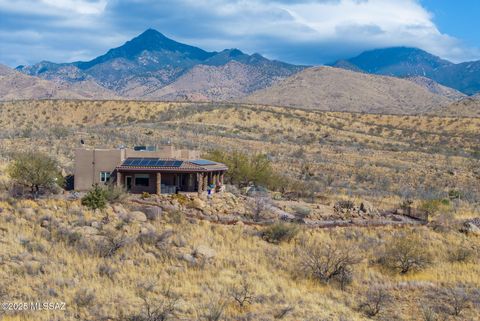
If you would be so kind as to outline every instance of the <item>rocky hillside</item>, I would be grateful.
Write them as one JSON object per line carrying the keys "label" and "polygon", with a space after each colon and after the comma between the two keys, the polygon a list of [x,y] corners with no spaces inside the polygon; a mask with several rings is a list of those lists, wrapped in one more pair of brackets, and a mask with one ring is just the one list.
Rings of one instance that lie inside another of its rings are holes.
{"label": "rocky hillside", "polygon": [[480,94],[475,96],[469,97],[453,103],[441,109],[439,113],[450,116],[458,117],[459,116],[476,117],[480,117]]}
{"label": "rocky hillside", "polygon": [[322,110],[395,114],[416,114],[434,110],[442,106],[450,104],[453,100],[442,95],[432,93],[431,90],[407,80],[391,77],[377,76],[329,67],[317,67],[307,69],[269,88],[255,92],[244,100],[253,103],[297,107]]}
{"label": "rocky hillside", "polygon": [[4,66],[0,65],[0,100],[13,100],[36,99],[113,99],[117,97],[114,93],[100,86],[93,81],[85,80],[74,83],[59,82],[46,80],[35,77],[29,76]]}
{"label": "rocky hillside", "polygon": [[180,43],[168,38],[157,31],[150,29],[117,48],[110,50],[105,54],[87,62],[61,63],[41,62],[32,66],[20,66],[16,69],[31,76],[73,84],[89,80],[114,92],[119,96],[138,99],[165,99],[182,100],[186,98],[209,99],[219,100],[226,98],[239,97],[270,85],[278,79],[287,77],[303,69],[303,67],[269,60],[258,54],[248,55],[236,49],[231,49],[220,52],[208,52],[199,48]]}
{"label": "rocky hillside", "polygon": [[466,97],[466,95],[452,88],[441,85],[433,80],[429,78],[418,76],[414,76],[416,77],[411,77],[405,78],[419,85],[424,87],[433,93],[454,100],[460,100]]}

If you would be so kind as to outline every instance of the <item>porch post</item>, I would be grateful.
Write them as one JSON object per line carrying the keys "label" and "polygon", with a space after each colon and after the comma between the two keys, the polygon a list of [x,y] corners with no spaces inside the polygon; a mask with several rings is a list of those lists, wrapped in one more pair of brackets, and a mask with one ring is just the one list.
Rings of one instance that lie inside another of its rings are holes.
{"label": "porch post", "polygon": [[204,173],[202,174],[203,176],[203,191],[206,191],[208,187],[208,174]]}
{"label": "porch post", "polygon": [[197,173],[196,175],[197,181],[197,189],[198,193],[201,193],[203,190],[203,175],[201,173]]}
{"label": "porch post", "polygon": [[119,172],[117,172],[116,185],[118,187],[122,187],[124,183],[124,177],[123,173]]}
{"label": "porch post", "polygon": [[224,172],[221,172],[220,177],[220,184],[223,185],[224,183]]}
{"label": "porch post", "polygon": [[161,173],[159,172],[157,172],[156,177],[156,194],[159,195],[161,194]]}

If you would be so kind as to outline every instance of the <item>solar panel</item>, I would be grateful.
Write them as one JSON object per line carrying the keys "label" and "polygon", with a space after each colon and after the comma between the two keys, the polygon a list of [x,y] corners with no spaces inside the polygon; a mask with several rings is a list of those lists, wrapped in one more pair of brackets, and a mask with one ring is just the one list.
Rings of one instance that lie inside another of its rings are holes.
{"label": "solar panel", "polygon": [[202,166],[203,165],[214,165],[218,163],[208,160],[200,159],[198,160],[194,160],[190,161],[191,163]]}
{"label": "solar panel", "polygon": [[141,159],[134,159],[132,163],[131,162],[130,166],[139,166],[141,161],[143,160]]}
{"label": "solar panel", "polygon": [[158,159],[149,159],[149,161],[146,166],[151,167],[155,167],[157,162],[158,162]]}
{"label": "solar panel", "polygon": [[156,158],[128,158],[123,162],[122,166],[127,166],[156,167],[180,167],[183,163],[183,161],[175,160],[163,160]]}

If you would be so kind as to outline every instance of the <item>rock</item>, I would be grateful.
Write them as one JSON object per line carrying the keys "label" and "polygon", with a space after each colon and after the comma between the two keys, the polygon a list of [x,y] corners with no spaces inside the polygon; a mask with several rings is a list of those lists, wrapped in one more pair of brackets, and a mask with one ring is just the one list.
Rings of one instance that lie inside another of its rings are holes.
{"label": "rock", "polygon": [[359,210],[367,214],[372,214],[376,213],[376,209],[375,208],[371,203],[367,201],[363,201],[360,205],[360,206]]}
{"label": "rock", "polygon": [[183,254],[180,256],[180,260],[181,259],[192,265],[196,263],[196,261],[195,257],[190,254]]}
{"label": "rock", "polygon": [[50,221],[46,219],[42,221],[40,225],[41,225],[41,227],[45,228],[49,227],[50,223]]}
{"label": "rock", "polygon": [[186,240],[183,236],[180,235],[173,240],[173,245],[177,247],[182,248],[186,246],[187,245],[187,241]]}
{"label": "rock", "polygon": [[36,214],[35,210],[32,208],[22,208],[20,211],[20,213],[24,215],[25,217],[29,218],[33,218]]}
{"label": "rock", "polygon": [[198,198],[194,198],[192,202],[192,207],[200,210],[204,209],[206,207],[206,203],[202,200]]}
{"label": "rock", "polygon": [[147,217],[144,212],[138,211],[133,211],[128,214],[128,218],[133,221],[141,222],[145,222],[147,221]]}
{"label": "rock", "polygon": [[127,212],[125,208],[120,204],[116,204],[112,206],[113,210],[115,213],[120,215],[123,214],[127,214]]}
{"label": "rock", "polygon": [[216,251],[211,248],[205,245],[200,245],[193,251],[192,255],[196,258],[211,259],[215,257],[216,255]]}
{"label": "rock", "polygon": [[150,262],[153,262],[157,260],[157,258],[153,253],[149,252],[148,252],[146,253],[145,254],[145,259]]}
{"label": "rock", "polygon": [[159,219],[162,215],[162,208],[155,206],[149,206],[151,207],[146,207],[144,210],[144,212],[148,220],[155,221]]}
{"label": "rock", "polygon": [[474,222],[468,221],[466,222],[465,222],[462,228],[462,232],[464,232],[468,234],[480,235],[480,227],[475,224]]}
{"label": "rock", "polygon": [[91,221],[91,226],[94,228],[98,229],[101,228],[101,223],[97,222],[98,221],[93,221],[92,223]]}
{"label": "rock", "polygon": [[86,236],[97,235],[99,231],[95,228],[90,226],[80,226],[82,227],[77,227],[73,229],[73,231],[82,235]]}

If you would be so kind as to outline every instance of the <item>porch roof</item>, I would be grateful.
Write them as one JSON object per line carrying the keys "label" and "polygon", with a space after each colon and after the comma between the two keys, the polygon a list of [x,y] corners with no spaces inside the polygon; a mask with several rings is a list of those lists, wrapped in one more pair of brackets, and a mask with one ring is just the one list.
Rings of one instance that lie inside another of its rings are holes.
{"label": "porch roof", "polygon": [[224,164],[212,161],[200,159],[196,160],[163,159],[158,158],[126,158],[121,165],[116,168],[119,172],[135,171],[154,172],[170,172],[185,173],[200,172],[223,171],[228,170],[228,167]]}

